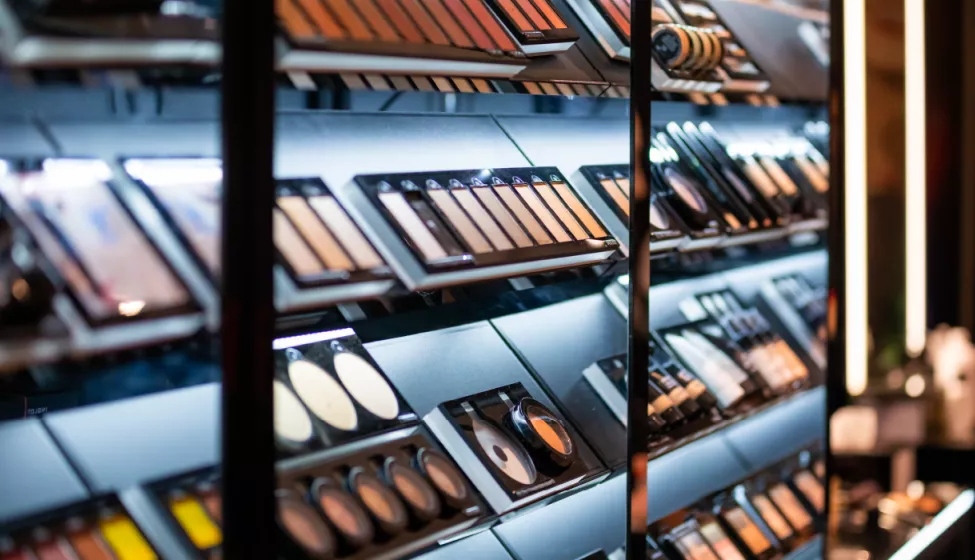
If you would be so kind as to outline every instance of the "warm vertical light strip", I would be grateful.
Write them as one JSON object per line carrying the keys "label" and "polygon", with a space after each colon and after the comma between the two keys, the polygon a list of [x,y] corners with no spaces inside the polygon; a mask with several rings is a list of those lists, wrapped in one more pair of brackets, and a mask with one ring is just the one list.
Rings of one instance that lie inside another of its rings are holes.
{"label": "warm vertical light strip", "polygon": [[844,18],[844,87],[845,121],[844,156],[845,171],[844,182],[846,274],[845,283],[846,329],[846,383],[848,392],[854,396],[862,394],[867,385],[868,343],[868,253],[867,203],[866,70],[866,37],[865,0],[847,0],[843,2]]}
{"label": "warm vertical light strip", "polygon": [[906,141],[905,164],[905,208],[906,212],[905,261],[906,272],[905,285],[906,294],[905,311],[905,347],[908,355],[915,357],[921,354],[925,347],[927,323],[926,182],[926,121],[925,0],[905,0],[905,133]]}

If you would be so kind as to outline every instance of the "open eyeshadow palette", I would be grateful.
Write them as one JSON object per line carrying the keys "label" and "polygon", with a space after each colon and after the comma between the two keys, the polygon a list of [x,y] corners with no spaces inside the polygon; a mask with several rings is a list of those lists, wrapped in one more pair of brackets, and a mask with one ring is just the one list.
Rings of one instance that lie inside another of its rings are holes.
{"label": "open eyeshadow palette", "polygon": [[156,504],[167,524],[180,539],[186,549],[196,551],[199,558],[216,560],[222,557],[221,546],[223,541],[222,522],[222,499],[219,487],[219,481],[215,473],[209,471],[168,480],[152,485],[150,491],[156,498]]}
{"label": "open eyeshadow palette", "polygon": [[200,330],[205,325],[201,308],[185,282],[152,241],[143,232],[114,191],[112,170],[106,162],[94,159],[47,159],[40,161],[19,161],[7,175],[0,176],[0,196],[13,223],[18,224],[50,265],[51,281],[60,291],[52,297],[54,311],[72,333],[72,353],[83,355],[105,350],[137,346],[188,336]]}
{"label": "open eyeshadow palette", "polygon": [[298,454],[350,441],[415,423],[418,418],[369,354],[351,328],[279,339],[274,342],[276,378],[274,382],[275,432],[279,449],[285,454]]}
{"label": "open eyeshadow palette", "polygon": [[422,428],[413,427],[355,443],[334,451],[289,461],[278,468],[278,521],[285,547],[281,552],[287,558],[398,558],[469,528],[486,512],[470,483],[455,463],[442,452]]}
{"label": "open eyeshadow palette", "polygon": [[373,208],[377,209],[388,226],[382,245],[389,253],[387,259],[410,289],[434,288],[461,282],[523,275],[566,267],[601,263],[614,254],[619,244],[556,168],[540,167],[371,175],[361,175],[354,178]]}
{"label": "open eyeshadow palette", "polygon": [[631,13],[630,0],[566,0],[586,27],[610,58],[626,61],[630,61],[631,31],[630,17]]}
{"label": "open eyeshadow palette", "polygon": [[0,4],[0,33],[5,39],[0,46],[5,61],[13,65],[54,67],[70,65],[107,66],[131,66],[167,64],[215,64],[219,62],[219,15],[210,2],[187,2],[185,7],[175,11],[164,7],[167,3],[160,1],[128,2],[121,3],[113,0],[24,2],[15,0],[3,0]]}
{"label": "open eyeshadow palette", "polygon": [[579,483],[594,473],[598,466],[589,464],[580,456],[576,443],[578,436],[561,416],[531,396],[521,384],[517,383],[443,403],[425,417],[424,421],[468,475],[490,506],[499,514],[550,495]]}
{"label": "open eyeshadow palette", "polygon": [[152,560],[160,556],[123,506],[113,496],[92,502],[76,505],[46,513],[42,516],[25,520],[12,527],[0,530],[0,560],[32,560],[36,559],[53,560]]}
{"label": "open eyeshadow palette", "polygon": [[[630,207],[629,200],[630,183],[629,166],[625,164],[615,164],[613,165],[596,165],[580,167],[580,172],[586,181],[613,213],[616,218],[628,228]],[[667,252],[678,249],[687,239],[679,219],[656,192],[652,192],[650,214],[650,249],[652,254]]]}
{"label": "open eyeshadow palette", "polygon": [[683,23],[709,32],[720,41],[720,55],[715,66],[722,80],[721,90],[728,92],[764,92],[771,86],[767,75],[763,72],[738,39],[714,10],[708,0],[656,0],[667,11],[675,23]]}
{"label": "open eyeshadow palette", "polygon": [[365,68],[396,73],[511,77],[527,65],[526,54],[491,11],[486,0],[292,0],[276,0],[276,13],[292,49],[284,55],[278,66],[287,70],[360,70]]}

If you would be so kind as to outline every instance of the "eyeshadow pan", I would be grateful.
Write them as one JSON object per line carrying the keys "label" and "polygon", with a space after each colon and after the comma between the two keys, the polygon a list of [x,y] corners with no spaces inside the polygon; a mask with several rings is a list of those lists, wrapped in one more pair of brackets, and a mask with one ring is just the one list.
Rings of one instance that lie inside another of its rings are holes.
{"label": "eyeshadow pan", "polygon": [[38,560],[74,560],[72,556],[65,549],[64,544],[60,539],[55,537],[54,539],[39,544],[35,544],[33,548],[36,556]]}
{"label": "eyeshadow pan", "polygon": [[772,504],[766,496],[762,495],[757,495],[752,498],[752,502],[759,514],[778,539],[787,539],[792,535],[793,531],[784,518]]}
{"label": "eyeshadow pan", "polygon": [[529,247],[534,245],[529,238],[490,188],[486,186],[473,186],[471,189],[518,247]]}
{"label": "eyeshadow pan", "polygon": [[797,185],[775,160],[769,157],[762,157],[760,161],[774,181],[787,196],[794,196],[799,193]]}
{"label": "eyeshadow pan", "polygon": [[348,251],[350,256],[360,269],[370,269],[379,267],[383,265],[383,261],[355,224],[349,217],[333,196],[321,195],[309,197],[308,203],[318,214]]}
{"label": "eyeshadow pan", "polygon": [[559,181],[551,181],[551,184],[563,201],[567,204],[574,214],[583,224],[588,231],[596,238],[606,237],[608,235],[589,210],[578,198],[572,191],[566,182]]}
{"label": "eyeshadow pan", "polygon": [[544,182],[538,181],[533,181],[532,185],[542,198],[555,213],[576,240],[582,240],[590,238],[588,234],[558,197],[555,193],[551,186]]}
{"label": "eyeshadow pan", "polygon": [[483,93],[494,93],[494,91],[490,84],[486,79],[475,78],[470,80],[478,92]]}
{"label": "eyeshadow pan", "polygon": [[546,82],[539,82],[539,86],[544,94],[549,95],[553,95],[557,96],[561,94],[558,89],[552,83]]}
{"label": "eyeshadow pan", "polygon": [[197,493],[207,511],[215,521],[222,524],[222,498],[218,490],[211,483],[201,483],[197,488]]}
{"label": "eyeshadow pan", "polygon": [[377,4],[389,18],[396,30],[407,42],[421,44],[426,42],[419,30],[400,5],[397,0],[376,0]]}
{"label": "eyeshadow pan", "polygon": [[521,200],[515,193],[511,186],[506,184],[494,184],[494,190],[511,210],[519,221],[525,226],[529,234],[535,242],[542,245],[547,244],[551,244],[553,240]]}
{"label": "eyeshadow pan", "polygon": [[398,462],[392,462],[388,467],[389,478],[392,484],[412,509],[425,518],[433,518],[440,514],[441,507],[440,501],[436,492],[420,474],[411,468],[403,466]]}
{"label": "eyeshadow pan", "polygon": [[449,37],[452,44],[459,47],[468,48],[475,48],[470,39],[450,13],[439,0],[427,0],[424,4]]}
{"label": "eyeshadow pan", "polygon": [[743,161],[742,166],[746,174],[753,184],[768,198],[774,198],[781,192],[779,188],[758,162],[749,157]]}
{"label": "eyeshadow pan", "polygon": [[567,234],[558,221],[539,198],[531,187],[526,184],[518,184],[514,189],[554,237],[557,242],[570,242],[571,238]]}
{"label": "eyeshadow pan", "polygon": [[477,47],[486,51],[491,51],[497,49],[494,43],[478,22],[474,18],[465,6],[463,0],[443,0],[449,10],[456,18],[462,28],[467,31]]}
{"label": "eyeshadow pan", "polygon": [[112,556],[103,540],[89,527],[82,527],[69,533],[68,538],[79,560],[113,560]]}
{"label": "eyeshadow pan", "polygon": [[352,39],[359,40],[370,40],[374,39],[373,34],[357,13],[348,0],[322,0],[331,10],[336,16],[341,25],[348,31]]}
{"label": "eyeshadow pan", "polygon": [[389,420],[395,419],[399,413],[399,402],[392,388],[379,371],[363,358],[350,352],[340,352],[334,356],[334,368],[345,388],[359,404],[378,417]]}
{"label": "eyeshadow pan", "polygon": [[299,545],[314,558],[330,558],[334,552],[335,546],[334,538],[328,528],[311,508],[296,498],[278,496],[278,518],[282,527],[295,543]]}
{"label": "eyeshadow pan", "polygon": [[475,254],[491,252],[494,250],[489,243],[465,213],[446,189],[440,188],[426,190],[428,194],[435,204],[444,214]]}
{"label": "eyeshadow pan", "polygon": [[212,520],[201,505],[194,497],[187,495],[178,495],[170,498],[169,507],[171,512],[193,544],[200,550],[207,550],[219,546],[222,542],[222,531]]}
{"label": "eyeshadow pan", "polygon": [[408,235],[413,244],[420,252],[428,262],[447,258],[448,254],[436,238],[427,228],[423,222],[401,193],[388,192],[379,194],[379,199],[393,216]]}
{"label": "eyeshadow pan", "polygon": [[502,51],[518,51],[519,49],[514,43],[508,34],[486,7],[483,0],[465,0],[467,6],[473,14],[476,20],[485,28],[487,32]]}
{"label": "eyeshadow pan", "polygon": [[521,0],[522,2],[533,1],[535,5],[547,19],[554,29],[564,29],[568,28],[566,24],[555,10],[548,0]]}
{"label": "eyeshadow pan", "polygon": [[402,0],[403,6],[429,41],[438,45],[450,45],[450,42],[444,32],[422,5],[419,0]]}
{"label": "eyeshadow pan", "polygon": [[105,540],[114,553],[118,560],[155,560],[157,556],[134,523],[126,516],[122,514],[114,514],[99,521],[99,526]]}
{"label": "eyeshadow pan", "polygon": [[453,83],[460,92],[467,93],[474,93],[474,90],[470,83],[464,78],[451,78]]}
{"label": "eyeshadow pan", "polygon": [[447,78],[441,77],[432,77],[433,82],[436,87],[440,92],[449,93],[455,92],[455,89],[452,84]]}
{"label": "eyeshadow pan", "polygon": [[327,481],[323,483],[316,483],[317,488],[316,492],[318,503],[328,519],[348,541],[357,546],[364,544],[372,540],[374,533],[373,527],[368,516],[349,494],[329,485]]}
{"label": "eyeshadow pan", "polygon": [[358,426],[358,419],[355,407],[342,385],[320,367],[312,362],[300,359],[291,362],[288,366],[289,379],[297,394],[313,414],[327,424],[340,430],[349,431],[355,430]]}
{"label": "eyeshadow pan", "polygon": [[464,187],[458,188],[451,188],[450,192],[474,220],[497,250],[509,250],[513,248],[512,244],[480,203],[468,189]]}
{"label": "eyeshadow pan", "polygon": [[284,26],[289,35],[297,39],[312,39],[317,37],[317,34],[305,18],[304,14],[297,8],[291,0],[275,0],[276,9],[276,13],[283,21]]}
{"label": "eyeshadow pan", "polygon": [[333,236],[301,196],[286,196],[278,198],[277,205],[285,211],[298,230],[328,269],[349,271],[356,268]]}
{"label": "eyeshadow pan", "polygon": [[273,208],[273,234],[275,246],[285,259],[298,277],[303,277],[319,275],[323,272],[322,266],[312,251],[305,243],[286,216],[279,208]]}
{"label": "eyeshadow pan", "polygon": [[542,31],[551,29],[550,25],[536,8],[530,0],[516,0],[521,9],[526,15],[535,27],[538,30],[542,30]]}
{"label": "eyeshadow pan", "polygon": [[514,0],[495,0],[501,8],[515,24],[516,27],[521,31],[534,31],[535,29],[522,12],[514,4]]}
{"label": "eyeshadow pan", "polygon": [[604,11],[609,15],[611,21],[620,33],[624,35],[628,42],[631,35],[630,23],[628,16],[629,10],[623,10],[612,0],[598,0],[599,4],[603,7]]}
{"label": "eyeshadow pan", "polygon": [[313,437],[313,428],[311,420],[297,396],[282,382],[278,380],[273,380],[274,430],[276,435],[287,442],[295,444],[303,444]]}
{"label": "eyeshadow pan", "polygon": [[628,198],[623,193],[615,181],[611,178],[605,178],[600,180],[600,184],[604,190],[621,210],[628,216],[630,211]]}
{"label": "eyeshadow pan", "polygon": [[331,39],[340,39],[345,38],[346,34],[336,21],[332,15],[325,10],[320,0],[297,0],[300,6],[316,26],[319,33],[326,38]]}
{"label": "eyeshadow pan", "polygon": [[376,32],[381,41],[392,42],[399,42],[399,37],[386,19],[382,12],[380,12],[372,0],[355,0],[355,4],[360,11],[364,19]]}
{"label": "eyeshadow pan", "polygon": [[420,76],[411,76],[410,79],[414,84],[418,90],[432,92],[436,90],[428,78]]}
{"label": "eyeshadow pan", "polygon": [[424,449],[418,455],[418,461],[424,471],[439,491],[449,498],[455,500],[465,500],[468,494],[466,483],[458,469],[440,454]]}
{"label": "eyeshadow pan", "polygon": [[769,490],[769,494],[772,500],[782,511],[782,512],[792,525],[800,531],[802,531],[812,523],[812,518],[799,502],[793,493],[783,484],[779,483]]}

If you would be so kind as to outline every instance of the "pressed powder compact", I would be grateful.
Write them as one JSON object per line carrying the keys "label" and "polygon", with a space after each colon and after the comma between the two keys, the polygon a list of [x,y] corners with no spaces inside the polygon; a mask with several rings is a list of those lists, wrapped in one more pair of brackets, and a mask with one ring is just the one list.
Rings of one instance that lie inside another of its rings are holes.
{"label": "pressed powder compact", "polygon": [[482,513],[483,509],[465,477],[456,465],[434,445],[429,436],[420,428],[412,427],[369,438],[315,455],[285,460],[278,464],[278,521],[289,550],[288,558],[345,558],[400,557],[470,527]]}
{"label": "pressed powder compact", "polygon": [[386,223],[398,243],[387,243],[387,248],[400,265],[404,282],[411,288],[438,287],[458,282],[526,274],[543,270],[600,263],[614,254],[619,245],[557,169],[548,167],[373,175],[356,177],[355,181]]}
{"label": "pressed powder compact", "polygon": [[416,421],[417,417],[369,355],[351,328],[282,338],[275,341],[276,378],[273,386],[275,409],[275,434],[279,449],[283,452],[292,454],[358,439],[371,434],[401,427]]}
{"label": "pressed powder compact", "polygon": [[568,50],[575,42],[580,37],[566,21],[559,9],[551,0],[488,0],[488,3],[517,41],[525,54],[530,56],[554,54]]}
{"label": "pressed powder compact", "polygon": [[657,195],[656,199],[666,204],[681,221],[690,240],[681,245],[682,250],[705,248],[716,246],[722,241],[726,225],[710,198],[699,183],[686,175],[675,163],[679,158],[672,148],[657,145],[654,139],[650,150],[651,170],[651,193]]}
{"label": "pressed powder compact", "polygon": [[497,513],[537,500],[582,481],[595,470],[578,453],[577,436],[563,418],[547,405],[533,398],[521,384],[514,384],[441,404],[423,419],[460,464],[483,496]]}

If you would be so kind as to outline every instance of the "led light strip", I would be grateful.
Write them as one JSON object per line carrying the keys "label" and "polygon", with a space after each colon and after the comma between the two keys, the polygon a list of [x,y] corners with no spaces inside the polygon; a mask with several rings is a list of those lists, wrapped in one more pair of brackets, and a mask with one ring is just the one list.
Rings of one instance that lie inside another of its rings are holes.
{"label": "led light strip", "polygon": [[848,0],[843,3],[844,17],[844,85],[845,119],[844,156],[845,163],[844,188],[845,259],[846,351],[846,387],[851,396],[863,394],[867,384],[868,344],[868,311],[867,189],[866,84],[866,43],[865,0]]}
{"label": "led light strip", "polygon": [[953,501],[934,517],[930,523],[925,526],[912,538],[892,555],[888,560],[911,560],[916,558],[966,513],[970,510],[975,502],[975,490],[969,489],[963,492]]}
{"label": "led light strip", "polygon": [[905,136],[906,140],[905,165],[905,223],[906,227],[905,244],[906,299],[905,306],[905,348],[908,355],[914,357],[922,353],[926,344],[927,321],[926,186],[926,103],[925,32],[925,0],[905,0]]}
{"label": "led light strip", "polygon": [[277,339],[273,341],[273,350],[279,350],[296,346],[331,340],[356,334],[351,328],[344,328],[344,329],[286,337]]}

